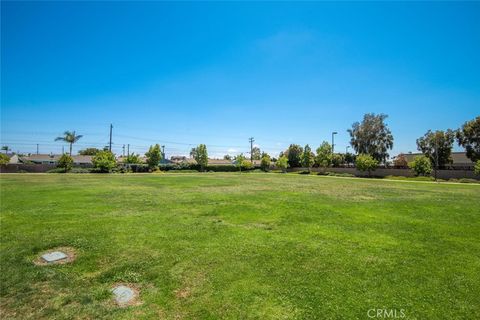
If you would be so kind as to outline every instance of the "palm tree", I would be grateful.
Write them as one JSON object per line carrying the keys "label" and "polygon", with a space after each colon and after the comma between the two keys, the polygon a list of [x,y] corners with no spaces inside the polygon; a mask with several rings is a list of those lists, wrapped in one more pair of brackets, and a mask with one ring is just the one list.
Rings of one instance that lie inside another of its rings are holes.
{"label": "palm tree", "polygon": [[71,131],[65,131],[64,134],[64,136],[56,138],[55,141],[62,141],[66,142],[70,144],[70,155],[72,155],[72,148],[73,144],[79,140],[82,136],[83,135],[76,135],[75,131],[69,132]]}
{"label": "palm tree", "polygon": [[2,148],[0,149],[5,151],[5,154],[9,153],[7,152],[10,151],[10,150],[8,146],[2,146]]}

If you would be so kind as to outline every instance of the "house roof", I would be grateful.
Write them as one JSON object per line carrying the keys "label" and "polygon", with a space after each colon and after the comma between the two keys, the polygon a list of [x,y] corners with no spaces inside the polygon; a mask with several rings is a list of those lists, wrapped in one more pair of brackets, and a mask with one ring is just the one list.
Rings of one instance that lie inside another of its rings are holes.
{"label": "house roof", "polygon": [[[53,154],[34,154],[29,156],[23,157],[21,159],[22,161],[41,162],[57,162],[60,158],[63,155]],[[84,164],[91,163],[93,156],[85,155],[76,155],[72,156],[74,163],[80,164]]]}
{"label": "house roof", "polygon": [[[466,153],[464,152],[452,152],[451,155],[453,162],[452,164],[471,164],[473,163],[470,159],[466,157]],[[413,161],[414,157],[424,155],[421,153],[406,153],[408,154],[403,154],[408,162]]]}

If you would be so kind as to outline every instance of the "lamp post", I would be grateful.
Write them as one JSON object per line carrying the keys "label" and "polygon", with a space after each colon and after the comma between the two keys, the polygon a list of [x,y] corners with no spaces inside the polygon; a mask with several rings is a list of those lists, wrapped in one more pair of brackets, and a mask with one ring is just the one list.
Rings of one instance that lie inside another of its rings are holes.
{"label": "lamp post", "polygon": [[332,132],[332,156],[334,153],[334,144],[335,146],[334,141],[334,135],[339,133],[337,132]]}

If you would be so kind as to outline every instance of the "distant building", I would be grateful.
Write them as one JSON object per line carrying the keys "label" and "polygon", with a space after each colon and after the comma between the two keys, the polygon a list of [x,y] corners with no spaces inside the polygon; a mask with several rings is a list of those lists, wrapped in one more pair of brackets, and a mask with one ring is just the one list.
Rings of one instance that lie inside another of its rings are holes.
{"label": "distant building", "polygon": [[[453,152],[452,151],[451,156],[453,162],[448,166],[458,169],[473,169],[474,165],[475,165],[470,159],[466,157],[466,153],[464,152]],[[421,153],[406,153],[404,154],[403,154],[407,161],[408,162],[409,162],[413,161],[414,157],[424,155]]]}
{"label": "distant building", "polygon": [[18,164],[20,161],[18,155],[14,154],[10,156],[9,164]]}
{"label": "distant building", "polygon": [[[24,163],[45,164],[57,164],[59,159],[63,155],[47,154],[33,154],[22,158],[21,156],[20,161]],[[72,157],[75,165],[91,165],[93,156],[85,155],[74,155]]]}

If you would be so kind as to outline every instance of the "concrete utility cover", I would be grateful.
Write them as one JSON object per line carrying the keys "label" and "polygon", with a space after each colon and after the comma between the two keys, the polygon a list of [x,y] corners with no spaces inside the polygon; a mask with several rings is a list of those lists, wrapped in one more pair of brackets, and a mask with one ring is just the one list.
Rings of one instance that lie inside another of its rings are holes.
{"label": "concrete utility cover", "polygon": [[118,304],[126,304],[130,302],[134,297],[135,295],[134,291],[130,288],[126,286],[121,285],[116,287],[112,290],[112,291],[115,296],[115,299]]}
{"label": "concrete utility cover", "polygon": [[67,256],[65,253],[58,251],[54,251],[56,252],[51,252],[43,255],[41,256],[45,261],[50,262],[54,262],[67,258]]}

